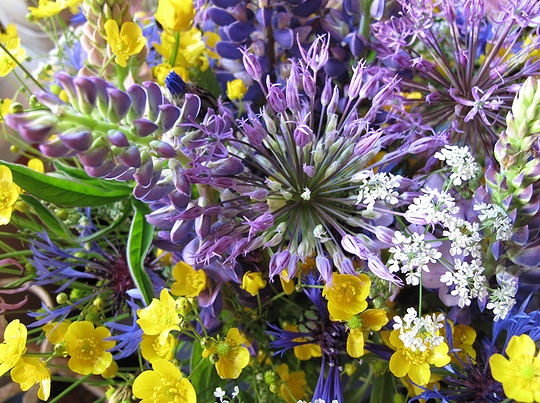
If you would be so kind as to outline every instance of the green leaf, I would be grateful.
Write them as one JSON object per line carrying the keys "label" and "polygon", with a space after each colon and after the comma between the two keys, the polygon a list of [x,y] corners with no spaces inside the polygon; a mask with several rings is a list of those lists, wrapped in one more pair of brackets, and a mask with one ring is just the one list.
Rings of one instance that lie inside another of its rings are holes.
{"label": "green leaf", "polygon": [[213,393],[218,386],[224,388],[225,388],[227,382],[218,376],[213,364],[209,360],[202,357],[203,349],[199,342],[194,342],[190,362],[190,370],[189,379],[195,389],[199,401],[206,402],[213,402],[215,397]]}
{"label": "green leaf", "polygon": [[373,387],[370,400],[370,403],[384,403],[393,402],[396,391],[395,383],[394,382],[395,378],[390,371],[385,371],[379,375],[374,377]]}
{"label": "green leaf", "polygon": [[80,178],[68,176],[64,173],[46,174],[35,171],[25,166],[6,162],[1,163],[10,168],[12,173],[14,182],[30,194],[41,200],[63,206],[72,207],[89,207],[109,204],[126,198],[132,194],[132,190],[128,184],[120,184],[90,177],[84,178]]}
{"label": "green leaf", "polygon": [[197,85],[206,90],[210,92],[216,99],[222,94],[222,90],[220,85],[213,70],[209,68],[203,72],[203,71],[198,70],[195,72],[195,76],[194,80]]}
{"label": "green leaf", "polygon": [[53,214],[38,200],[32,196],[24,194],[20,196],[22,200],[32,208],[33,208],[36,213],[41,220],[47,227],[51,232],[60,237],[66,239],[73,239],[73,235],[66,225],[61,221]]}
{"label": "green leaf", "polygon": [[131,276],[137,288],[141,293],[146,304],[150,304],[154,295],[153,287],[149,276],[144,266],[144,261],[153,240],[154,226],[148,223],[145,216],[150,212],[149,206],[140,201],[133,199],[132,204],[135,211],[128,236],[127,249],[127,261]]}

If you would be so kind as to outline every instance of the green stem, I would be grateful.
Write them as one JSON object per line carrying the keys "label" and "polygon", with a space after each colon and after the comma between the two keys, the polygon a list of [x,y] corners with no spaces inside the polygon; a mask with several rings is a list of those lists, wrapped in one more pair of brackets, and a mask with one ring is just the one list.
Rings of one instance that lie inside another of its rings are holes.
{"label": "green stem", "polygon": [[48,402],[51,403],[56,403],[60,401],[63,397],[68,395],[74,389],[85,381],[90,377],[90,373],[80,378],[68,387],[53,399]]}
{"label": "green stem", "polygon": [[33,76],[8,50],[0,41],[0,48],[11,58],[36,85],[43,91],[47,90],[33,77]]}
{"label": "green stem", "polygon": [[179,41],[180,43],[180,33],[178,30],[175,34],[175,47],[174,47],[172,52],[171,55],[170,63],[171,67],[174,67],[175,65],[178,54],[178,51],[180,46]]}

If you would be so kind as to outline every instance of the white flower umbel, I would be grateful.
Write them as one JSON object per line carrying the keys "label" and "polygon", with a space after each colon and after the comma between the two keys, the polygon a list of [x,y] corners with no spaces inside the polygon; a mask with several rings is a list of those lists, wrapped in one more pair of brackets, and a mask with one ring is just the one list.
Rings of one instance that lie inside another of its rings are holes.
{"label": "white flower umbel", "polygon": [[484,228],[488,228],[494,230],[497,240],[505,241],[510,239],[512,235],[512,230],[513,226],[512,221],[508,216],[507,212],[501,206],[492,204],[478,203],[473,206],[474,211],[480,211],[478,217],[482,223]]}
{"label": "white flower umbel", "polygon": [[447,216],[442,224],[447,228],[442,232],[443,237],[447,237],[451,241],[450,254],[453,256],[461,255],[466,257],[470,255],[476,258],[481,257],[481,237],[479,233],[479,224],[466,221],[461,218],[452,216]]}
{"label": "white flower umbel", "polygon": [[393,328],[400,331],[399,337],[406,348],[412,351],[418,351],[422,352],[433,349],[443,343],[444,339],[439,333],[439,329],[444,326],[444,315],[438,314],[427,315],[423,317],[418,317],[417,311],[412,307],[407,309],[407,314],[402,318],[398,316],[394,316],[394,322]]}
{"label": "white flower umbel", "polygon": [[406,283],[414,286],[419,285],[422,272],[430,272],[428,265],[430,263],[435,263],[441,256],[440,252],[432,248],[429,242],[425,241],[424,234],[413,233],[411,236],[406,236],[397,230],[392,239],[394,245],[388,251],[393,254],[391,258],[388,262],[388,267],[391,272],[396,272],[400,271],[406,275]]}
{"label": "white flower umbel", "polygon": [[368,211],[372,211],[377,200],[382,200],[389,204],[393,205],[397,204],[399,194],[395,189],[400,186],[401,176],[383,172],[375,173],[371,170],[366,170],[352,176],[352,182],[359,182],[359,192],[357,198],[356,204],[365,204]]}
{"label": "white flower umbel", "polygon": [[515,304],[515,295],[517,291],[517,279],[505,271],[502,271],[496,274],[497,281],[500,287],[492,292],[489,299],[489,302],[486,307],[488,309],[493,310],[495,316],[494,320],[497,321],[505,318]]}
{"label": "white flower umbel", "polygon": [[484,299],[488,293],[486,286],[487,280],[483,273],[484,269],[481,265],[480,259],[473,259],[470,263],[462,261],[458,259],[454,259],[454,267],[453,271],[448,271],[441,276],[440,280],[448,286],[455,286],[450,293],[454,296],[459,296],[458,306],[460,307],[469,306],[473,298],[477,298]]}
{"label": "white flower umbel", "polygon": [[471,155],[467,146],[462,147],[447,145],[433,156],[436,158],[446,162],[451,169],[452,173],[450,176],[451,183],[455,186],[460,186],[465,182],[476,177],[480,171],[480,167],[475,161],[473,156]]}
{"label": "white flower umbel", "polygon": [[405,216],[408,221],[415,224],[428,225],[436,224],[446,220],[451,216],[459,212],[459,207],[456,206],[455,199],[447,192],[443,190],[433,189],[427,187],[422,189],[423,194],[413,199],[413,203],[409,205]]}

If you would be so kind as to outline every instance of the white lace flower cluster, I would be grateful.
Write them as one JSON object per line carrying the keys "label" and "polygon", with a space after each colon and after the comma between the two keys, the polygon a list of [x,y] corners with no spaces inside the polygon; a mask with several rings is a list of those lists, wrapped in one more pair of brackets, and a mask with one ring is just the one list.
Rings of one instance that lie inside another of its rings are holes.
{"label": "white lace flower cluster", "polygon": [[358,192],[356,204],[365,203],[367,211],[372,211],[377,200],[382,200],[389,204],[393,205],[397,204],[399,194],[395,189],[400,186],[401,176],[383,172],[374,173],[372,170],[365,170],[354,175],[351,180],[354,183],[359,182],[359,192]]}
{"label": "white lace flower cluster", "polygon": [[392,272],[396,272],[400,271],[406,275],[406,283],[415,286],[419,285],[422,272],[430,272],[428,264],[436,262],[441,256],[440,252],[432,248],[430,242],[426,241],[424,234],[412,233],[412,236],[407,236],[397,230],[392,239],[393,245],[388,251],[394,255],[388,260],[388,269]]}
{"label": "white lace flower cluster", "polygon": [[443,149],[435,153],[434,157],[445,162],[451,168],[452,172],[449,179],[454,186],[461,186],[463,183],[476,177],[480,171],[480,168],[469,151],[469,147],[465,146],[461,147],[457,146],[446,145]]}
{"label": "white lace flower cluster", "polygon": [[231,398],[228,397],[226,391],[224,391],[221,387],[217,387],[214,392],[214,396],[218,398],[219,398],[219,403],[223,403],[232,402],[234,398],[235,398],[239,395],[240,389],[239,391],[239,386],[234,386],[233,391],[231,395]]}
{"label": "white lace flower cluster", "polygon": [[495,316],[494,320],[497,321],[505,318],[515,304],[515,295],[518,288],[517,279],[502,269],[496,276],[499,288],[493,291],[492,292],[489,299],[490,301],[485,308],[493,310]]}
{"label": "white lace flower cluster", "polygon": [[439,335],[439,331],[444,325],[443,323],[445,318],[443,314],[437,314],[427,315],[423,317],[418,317],[417,311],[413,307],[409,307],[403,318],[395,315],[393,328],[400,331],[399,337],[406,348],[412,351],[418,351],[423,352],[434,348],[440,345],[444,342],[444,337]]}
{"label": "white lace flower cluster", "polygon": [[454,296],[459,296],[458,305],[460,307],[469,306],[473,298],[483,299],[487,297],[488,291],[486,287],[487,279],[483,274],[484,268],[480,259],[474,259],[469,263],[458,259],[454,259],[454,267],[453,271],[448,271],[439,279],[448,286],[455,286],[450,293]]}
{"label": "white lace flower cluster", "polygon": [[474,205],[473,209],[481,212],[478,216],[484,227],[493,229],[496,235],[496,239],[505,241],[510,239],[512,235],[512,227],[513,229],[512,221],[508,216],[507,212],[503,208],[498,205],[482,203]]}
{"label": "white lace flower cluster", "polygon": [[414,198],[412,203],[408,207],[405,217],[409,222],[424,225],[433,225],[445,221],[450,216],[458,213],[460,208],[456,206],[455,200],[449,193],[443,190],[433,189],[429,187],[426,187],[422,189],[423,194]]}

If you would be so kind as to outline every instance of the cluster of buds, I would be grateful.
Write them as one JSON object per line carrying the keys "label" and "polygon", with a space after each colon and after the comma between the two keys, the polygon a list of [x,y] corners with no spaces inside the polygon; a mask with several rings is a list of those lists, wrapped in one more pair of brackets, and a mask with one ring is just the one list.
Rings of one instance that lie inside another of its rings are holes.
{"label": "cluster of buds", "polygon": [[[146,82],[141,85],[134,84],[125,93],[104,80],[96,77],[72,77],[61,73],[55,76],[68,97],[68,105],[50,93],[42,92],[35,95],[43,107],[25,112],[12,114],[6,117],[6,124],[17,131],[26,141],[39,144],[39,149],[46,157],[53,158],[77,157],[90,176],[124,181],[134,179],[137,183],[133,194],[144,202],[157,200],[173,191],[175,187],[173,170],[181,169],[182,163],[188,163],[174,144],[183,130],[179,125],[188,115],[197,116],[200,106],[198,98],[187,97],[183,109],[171,104],[163,95],[159,86],[152,82]],[[166,159],[174,159],[175,163],[168,166],[162,162]]]}
{"label": "cluster of buds", "polygon": [[[83,29],[83,34],[81,38],[81,44],[83,48],[87,53],[87,66],[83,68],[82,74],[87,75],[96,75],[86,69],[88,69],[98,73],[107,62],[111,55],[107,53],[107,46],[105,26],[105,22],[109,20],[115,20],[119,27],[124,23],[133,21],[128,0],[84,0],[82,7],[86,20]],[[139,82],[152,79],[151,71],[146,62],[148,54],[148,47],[146,44],[142,51],[135,56],[137,66],[136,73],[137,74],[136,81]],[[115,75],[115,70],[113,65],[109,64],[103,72],[103,76],[110,78]]]}

